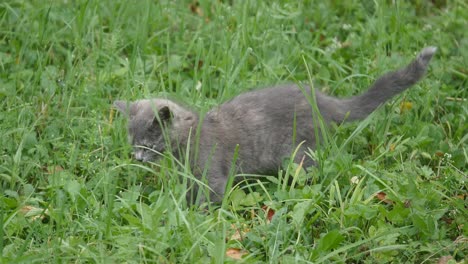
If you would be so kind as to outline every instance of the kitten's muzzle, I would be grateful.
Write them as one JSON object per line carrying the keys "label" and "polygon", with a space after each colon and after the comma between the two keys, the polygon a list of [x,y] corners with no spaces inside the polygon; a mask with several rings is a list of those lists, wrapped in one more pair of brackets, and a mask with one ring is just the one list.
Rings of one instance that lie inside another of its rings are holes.
{"label": "kitten's muzzle", "polygon": [[154,154],[150,151],[146,150],[148,149],[140,148],[142,149],[135,149],[133,153],[134,159],[138,160],[136,161],[147,162],[154,161],[155,159],[155,158]]}
{"label": "kitten's muzzle", "polygon": [[139,161],[145,161],[145,158],[144,151],[141,149],[137,150],[135,150],[133,154],[135,159]]}

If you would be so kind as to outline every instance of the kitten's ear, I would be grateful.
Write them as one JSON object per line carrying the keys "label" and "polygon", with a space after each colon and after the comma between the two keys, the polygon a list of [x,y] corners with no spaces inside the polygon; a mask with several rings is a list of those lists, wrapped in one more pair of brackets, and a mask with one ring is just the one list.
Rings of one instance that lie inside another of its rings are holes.
{"label": "kitten's ear", "polygon": [[116,109],[127,116],[129,116],[130,112],[130,107],[131,103],[126,101],[118,100],[113,103],[115,104],[113,104]]}
{"label": "kitten's ear", "polygon": [[161,123],[162,123],[166,124],[170,122],[173,116],[173,114],[169,107],[170,106],[163,106],[158,112],[156,117],[154,118],[153,123],[155,124],[159,124],[158,122],[158,118],[160,119]]}

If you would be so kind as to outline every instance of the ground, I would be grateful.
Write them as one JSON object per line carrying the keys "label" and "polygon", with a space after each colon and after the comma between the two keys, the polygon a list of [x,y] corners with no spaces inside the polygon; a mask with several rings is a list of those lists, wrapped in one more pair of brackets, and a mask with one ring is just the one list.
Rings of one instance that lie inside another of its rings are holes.
{"label": "ground", "polygon": [[[467,206],[468,120],[467,86],[468,38],[467,33],[468,5],[462,0],[412,1],[163,1],[63,0],[41,1],[12,0],[0,2],[0,263],[214,263],[228,262],[263,263],[378,263],[460,263],[467,260],[468,245]],[[315,83],[324,92],[342,97],[360,93],[382,73],[406,64],[425,46],[437,46],[438,50],[425,79],[410,90],[394,98],[365,121],[331,127],[325,144],[312,154],[320,164],[306,173],[300,165],[287,162],[279,173],[234,187],[221,205],[202,209],[185,204],[185,183],[193,177],[185,162],[167,157],[155,164],[144,164],[132,160],[125,130],[126,122],[112,107],[113,100],[170,96],[203,111],[249,89],[287,82]]]}

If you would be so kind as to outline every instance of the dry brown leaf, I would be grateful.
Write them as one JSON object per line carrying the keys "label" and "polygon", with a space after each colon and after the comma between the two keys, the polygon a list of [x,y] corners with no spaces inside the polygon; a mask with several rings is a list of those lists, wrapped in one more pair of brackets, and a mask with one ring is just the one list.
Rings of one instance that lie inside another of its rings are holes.
{"label": "dry brown leaf", "polygon": [[441,220],[450,225],[451,224],[453,223],[453,219],[451,218],[446,217],[442,217]]}
{"label": "dry brown leaf", "polygon": [[39,220],[37,219],[43,220],[48,213],[48,209],[45,209],[27,205],[25,206],[24,206],[19,210],[25,217],[30,218],[32,219],[30,220]]}
{"label": "dry brown leaf", "polygon": [[411,207],[411,200],[405,200],[404,203],[405,208],[407,208]]}
{"label": "dry brown leaf", "polygon": [[242,241],[245,236],[245,234],[249,232],[251,230],[245,225],[243,225],[242,228],[238,228],[235,224],[231,224],[231,229],[234,230],[234,234],[229,237],[228,240],[233,240]]}
{"label": "dry brown leaf", "polygon": [[46,168],[45,169],[48,175],[49,174],[54,174],[65,170],[59,165],[53,165],[55,166],[51,166]]}
{"label": "dry brown leaf", "polygon": [[351,46],[351,42],[347,41],[345,42],[344,42],[341,44],[341,48],[346,48]]}
{"label": "dry brown leaf", "polygon": [[437,263],[440,264],[446,264],[451,260],[454,258],[451,256],[443,256],[440,258],[439,259]]}
{"label": "dry brown leaf", "polygon": [[241,260],[244,255],[248,254],[249,253],[245,250],[236,248],[230,248],[226,250],[226,256],[233,259],[240,260]]}
{"label": "dry brown leaf", "polygon": [[268,224],[272,219],[275,213],[275,211],[269,207],[268,208],[265,204],[263,207],[262,205],[262,209],[266,212],[266,216]]}
{"label": "dry brown leaf", "polygon": [[24,214],[26,214],[36,208],[32,206],[23,206],[19,211]]}
{"label": "dry brown leaf", "polygon": [[233,235],[230,235],[232,236],[228,238],[228,240],[232,240],[241,241],[243,240],[243,233],[242,235],[241,230],[237,229],[236,229]]}
{"label": "dry brown leaf", "polygon": [[195,1],[191,3],[193,4],[188,5],[192,13],[198,15],[200,17],[204,18],[205,22],[208,23],[210,22],[210,18],[208,16],[204,16],[204,13],[198,1]]}
{"label": "dry brown leaf", "polygon": [[201,9],[198,1],[194,1],[194,2],[190,4],[190,9],[192,13],[196,14],[201,17],[203,17],[203,13],[202,9]]}
{"label": "dry brown leaf", "polygon": [[386,193],[382,192],[378,192],[375,196],[377,199],[385,203],[389,204],[393,204],[393,201],[386,199]]}
{"label": "dry brown leaf", "polygon": [[203,60],[199,60],[197,64],[198,69],[201,69],[203,67],[204,63],[204,61]]}

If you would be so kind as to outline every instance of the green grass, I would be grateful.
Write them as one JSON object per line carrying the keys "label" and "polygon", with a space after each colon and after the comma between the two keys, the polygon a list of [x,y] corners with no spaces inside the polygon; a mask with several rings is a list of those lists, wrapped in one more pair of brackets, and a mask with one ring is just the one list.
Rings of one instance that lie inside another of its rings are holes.
{"label": "green grass", "polygon": [[[224,254],[229,249],[243,249],[245,262],[300,263],[336,262],[343,263],[433,263],[443,256],[452,256],[455,262],[467,261],[468,243],[467,207],[468,119],[467,87],[468,37],[467,33],[468,6],[464,1],[321,1],[201,1],[197,8],[189,1],[41,1],[11,0],[0,4],[0,263],[206,263],[235,262]],[[115,99],[133,99],[171,95],[203,111],[251,88],[286,82],[308,81],[310,77],[328,93],[343,97],[361,93],[379,74],[406,64],[419,50],[428,45],[439,47],[426,78],[411,90],[389,102],[370,118],[360,123],[347,124],[331,129],[329,144],[313,154],[319,157],[321,166],[307,173],[290,163],[279,173],[234,188],[221,208],[213,207],[205,211],[186,206],[184,181],[192,175],[187,167],[170,159],[151,165],[131,160],[124,118],[117,116],[111,105]],[[276,212],[268,222],[264,205]],[[241,231],[242,239],[231,237],[237,229]],[[413,106],[403,112],[400,102]],[[292,176],[294,185],[284,184]]]}

